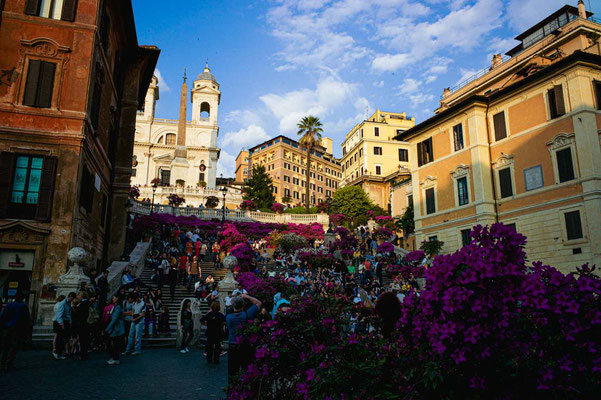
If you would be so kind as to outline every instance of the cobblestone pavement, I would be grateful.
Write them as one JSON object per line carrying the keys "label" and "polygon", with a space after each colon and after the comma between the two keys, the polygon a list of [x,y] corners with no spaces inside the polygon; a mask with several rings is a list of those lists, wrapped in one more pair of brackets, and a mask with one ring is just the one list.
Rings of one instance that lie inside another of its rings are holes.
{"label": "cobblestone pavement", "polygon": [[227,355],[222,356],[220,365],[208,365],[202,351],[195,349],[187,354],[180,354],[176,349],[148,349],[138,356],[122,356],[121,365],[113,366],[105,364],[109,357],[104,353],[92,352],[87,361],[79,361],[72,359],[57,361],[52,358],[50,352],[34,350],[18,352],[16,364],[17,369],[9,373],[0,373],[0,398],[5,399],[33,400],[86,399],[103,400],[186,399],[224,399],[223,389],[227,383]]}

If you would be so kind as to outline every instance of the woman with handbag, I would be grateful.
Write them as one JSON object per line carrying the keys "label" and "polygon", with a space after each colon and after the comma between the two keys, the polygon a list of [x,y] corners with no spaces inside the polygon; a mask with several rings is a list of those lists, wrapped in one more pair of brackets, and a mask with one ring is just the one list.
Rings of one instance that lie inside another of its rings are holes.
{"label": "woman with handbag", "polygon": [[116,365],[120,364],[120,354],[123,349],[125,342],[125,326],[123,318],[123,309],[121,305],[121,298],[115,294],[112,298],[113,307],[111,311],[111,318],[109,323],[105,330],[109,337],[110,343],[109,352],[110,358],[107,363],[110,365]]}

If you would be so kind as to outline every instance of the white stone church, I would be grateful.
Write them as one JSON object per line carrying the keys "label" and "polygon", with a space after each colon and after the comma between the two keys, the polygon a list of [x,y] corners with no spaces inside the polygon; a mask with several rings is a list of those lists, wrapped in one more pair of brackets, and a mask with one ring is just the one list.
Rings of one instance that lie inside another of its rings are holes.
{"label": "white stone church", "polygon": [[[179,120],[155,118],[155,108],[159,95],[158,78],[153,77],[146,96],[144,111],[137,113],[131,184],[140,186],[141,198],[152,198],[152,180],[157,178],[161,181],[155,192],[155,204],[166,204],[168,195],[174,192],[184,197],[187,205],[201,206],[209,195],[216,196],[221,200],[223,194],[216,189],[216,174],[220,151],[216,144],[219,132],[218,119],[218,112],[221,94],[219,84],[207,65],[204,70],[195,79],[191,90],[192,120],[187,122],[187,102],[188,88],[185,75],[181,92]],[[233,190],[228,195],[227,204],[239,202]]]}

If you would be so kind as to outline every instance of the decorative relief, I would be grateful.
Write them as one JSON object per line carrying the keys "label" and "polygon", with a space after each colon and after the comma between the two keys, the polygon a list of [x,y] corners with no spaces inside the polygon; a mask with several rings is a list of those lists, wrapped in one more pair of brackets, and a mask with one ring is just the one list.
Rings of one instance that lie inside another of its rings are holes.
{"label": "decorative relief", "polygon": [[15,221],[10,223],[0,226],[0,241],[4,243],[13,243],[36,244],[43,243],[50,231],[45,229],[41,229],[34,226],[31,226],[27,223],[20,221]]}
{"label": "decorative relief", "polygon": [[457,179],[468,175],[469,171],[469,166],[468,166],[464,164],[459,164],[452,172],[451,170],[451,174],[454,179]]}
{"label": "decorative relief", "polygon": [[567,134],[569,133],[560,133],[554,137],[551,141],[547,142],[547,145],[550,151],[552,151],[568,146],[574,142],[575,138],[575,134],[573,133]]}
{"label": "decorative relief", "polygon": [[500,168],[511,165],[514,161],[513,159],[513,155],[503,154],[500,155],[498,159],[494,162],[493,161],[493,166],[496,168]]}
{"label": "decorative relief", "polygon": [[436,177],[428,176],[419,184],[425,187],[427,187],[434,186],[436,182]]}
{"label": "decorative relief", "polygon": [[61,46],[53,40],[48,38],[38,38],[31,40],[21,40],[22,47],[22,52],[29,54],[40,56],[51,57],[57,57],[64,56],[65,53],[69,53],[71,51],[69,47]]}

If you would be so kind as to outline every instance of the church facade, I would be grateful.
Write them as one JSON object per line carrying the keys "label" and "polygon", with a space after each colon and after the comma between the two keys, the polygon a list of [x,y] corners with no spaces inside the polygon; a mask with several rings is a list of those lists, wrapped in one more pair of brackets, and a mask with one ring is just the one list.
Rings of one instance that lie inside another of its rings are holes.
{"label": "church facade", "polygon": [[170,193],[177,193],[187,199],[185,204],[199,206],[216,190],[216,173],[220,150],[216,145],[219,131],[218,120],[218,112],[221,94],[218,83],[207,65],[193,82],[191,90],[192,120],[187,120],[187,104],[188,87],[185,75],[181,93],[179,120],[155,118],[155,108],[159,95],[158,79],[154,76],[146,94],[144,111],[139,112],[137,117],[131,182],[132,186],[139,186],[142,198],[152,198],[152,182],[156,177],[160,181],[155,191],[155,202],[165,204]]}

